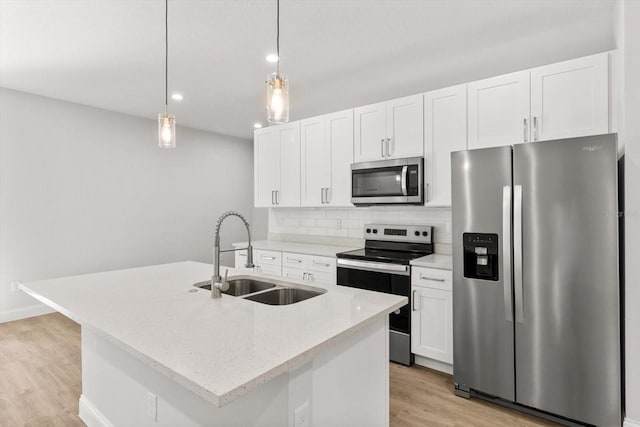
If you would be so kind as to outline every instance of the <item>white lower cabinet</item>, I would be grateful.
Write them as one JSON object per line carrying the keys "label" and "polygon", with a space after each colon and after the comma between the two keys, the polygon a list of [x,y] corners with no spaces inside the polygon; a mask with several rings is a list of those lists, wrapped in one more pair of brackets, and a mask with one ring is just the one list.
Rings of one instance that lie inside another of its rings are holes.
{"label": "white lower cabinet", "polygon": [[450,365],[453,363],[452,292],[452,271],[446,270],[412,267],[412,318],[411,351],[417,355]]}
{"label": "white lower cabinet", "polygon": [[235,257],[235,268],[239,270],[269,274],[295,279],[308,281],[311,286],[314,283],[325,285],[331,285],[335,284],[337,271],[336,260],[334,257],[329,257],[286,252],[273,251],[254,249],[253,261],[255,266],[253,270],[245,267],[247,256],[246,250],[237,251]]}

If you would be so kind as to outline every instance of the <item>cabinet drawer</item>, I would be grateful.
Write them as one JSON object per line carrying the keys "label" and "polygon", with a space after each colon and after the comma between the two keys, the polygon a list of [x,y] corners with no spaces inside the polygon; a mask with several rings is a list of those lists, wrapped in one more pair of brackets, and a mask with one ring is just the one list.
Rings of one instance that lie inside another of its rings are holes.
{"label": "cabinet drawer", "polygon": [[282,270],[282,276],[288,278],[290,278],[298,280],[302,280],[306,277],[305,275],[305,271],[301,269],[294,268],[288,267],[283,267]]}
{"label": "cabinet drawer", "polygon": [[282,254],[283,258],[282,265],[284,266],[301,269],[311,272],[319,272],[334,273],[336,268],[336,258],[294,253],[285,252]]}
{"label": "cabinet drawer", "polygon": [[447,291],[452,291],[452,272],[448,270],[435,269],[420,267],[412,267],[411,280],[412,285],[425,287]]}
{"label": "cabinet drawer", "polygon": [[277,251],[259,250],[254,249],[254,256],[253,258],[254,264],[263,265],[267,265],[282,266],[282,253]]}
{"label": "cabinet drawer", "polygon": [[326,272],[309,271],[304,269],[295,268],[289,267],[282,267],[282,275],[285,277],[291,278],[299,280],[303,280],[311,285],[315,283],[325,285],[333,285],[336,281],[335,272],[330,273]]}
{"label": "cabinet drawer", "polygon": [[281,266],[277,265],[261,264],[256,264],[254,271],[258,273],[280,276],[282,275],[282,270]]}

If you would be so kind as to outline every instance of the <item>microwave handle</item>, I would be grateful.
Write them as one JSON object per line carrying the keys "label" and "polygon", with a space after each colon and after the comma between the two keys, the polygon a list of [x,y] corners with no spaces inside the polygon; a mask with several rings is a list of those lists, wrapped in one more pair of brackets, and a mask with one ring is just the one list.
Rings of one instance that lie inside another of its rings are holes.
{"label": "microwave handle", "polygon": [[401,178],[401,185],[403,197],[408,195],[407,188],[407,176],[408,166],[406,165],[402,167]]}

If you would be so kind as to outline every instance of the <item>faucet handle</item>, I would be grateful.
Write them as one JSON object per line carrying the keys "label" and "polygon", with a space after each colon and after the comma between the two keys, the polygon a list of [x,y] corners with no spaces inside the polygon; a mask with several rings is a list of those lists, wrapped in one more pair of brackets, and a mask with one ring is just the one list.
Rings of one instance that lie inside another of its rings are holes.
{"label": "faucet handle", "polygon": [[223,280],[221,284],[218,286],[221,291],[227,291],[229,288],[228,279],[227,281],[228,273],[228,269],[225,270],[225,275]]}

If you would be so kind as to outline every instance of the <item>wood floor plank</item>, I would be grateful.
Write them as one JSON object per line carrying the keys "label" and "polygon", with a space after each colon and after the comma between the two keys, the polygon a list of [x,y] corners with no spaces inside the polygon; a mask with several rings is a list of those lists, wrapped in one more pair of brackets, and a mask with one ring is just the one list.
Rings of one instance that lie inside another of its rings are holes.
{"label": "wood floor plank", "polygon": [[[81,393],[81,365],[80,326],[58,313],[0,324],[0,426],[66,427],[85,426],[78,416],[78,399]],[[391,363],[390,368],[390,426],[395,427],[527,427],[556,425],[550,422],[477,399],[464,399],[454,395],[451,376],[417,366],[405,367]]]}

